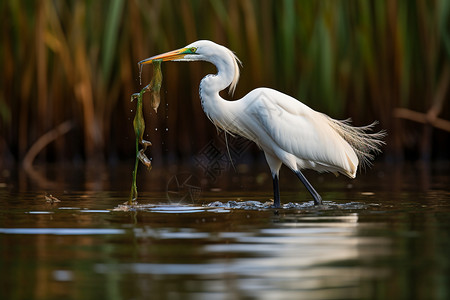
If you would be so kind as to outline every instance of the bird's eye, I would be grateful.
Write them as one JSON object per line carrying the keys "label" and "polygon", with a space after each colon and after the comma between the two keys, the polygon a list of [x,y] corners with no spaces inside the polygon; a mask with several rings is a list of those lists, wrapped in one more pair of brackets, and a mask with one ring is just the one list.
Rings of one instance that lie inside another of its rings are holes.
{"label": "bird's eye", "polygon": [[189,50],[193,53],[195,53],[197,49],[196,47],[191,47]]}

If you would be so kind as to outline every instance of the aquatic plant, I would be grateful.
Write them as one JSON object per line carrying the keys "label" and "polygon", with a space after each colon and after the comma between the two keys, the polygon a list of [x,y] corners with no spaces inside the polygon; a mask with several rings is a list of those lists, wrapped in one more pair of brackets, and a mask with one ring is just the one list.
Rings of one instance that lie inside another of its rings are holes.
{"label": "aquatic plant", "polygon": [[[133,123],[135,134],[135,145],[136,153],[134,168],[132,175],[132,185],[128,204],[131,205],[135,200],[136,202],[138,196],[136,178],[137,180],[138,163],[139,161],[146,166],[149,171],[152,167],[151,161],[145,154],[147,147],[153,144],[149,141],[143,139],[145,128],[145,120],[143,114],[143,97],[146,92],[151,92],[151,105],[156,113],[160,102],[160,90],[162,82],[161,61],[156,59],[153,63],[153,77],[150,83],[142,89],[139,93],[135,93],[131,95],[131,103],[135,99],[137,100],[136,107],[136,111]],[[141,76],[142,65],[140,65],[140,78]],[[139,144],[142,144],[142,149],[139,149]]]}

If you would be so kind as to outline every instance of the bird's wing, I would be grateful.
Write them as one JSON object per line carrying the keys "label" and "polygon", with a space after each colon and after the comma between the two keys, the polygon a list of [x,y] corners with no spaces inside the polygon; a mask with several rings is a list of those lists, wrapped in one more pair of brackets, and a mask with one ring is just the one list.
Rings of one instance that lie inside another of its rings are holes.
{"label": "bird's wing", "polygon": [[313,110],[296,99],[272,89],[260,88],[251,92],[241,100],[240,115],[244,117],[239,119],[241,134],[254,141],[265,150],[271,150],[279,157],[281,152],[293,155],[297,158],[299,167],[311,168],[323,171],[337,171],[354,177],[358,163],[358,159],[352,148],[331,125],[330,118],[323,114]]}

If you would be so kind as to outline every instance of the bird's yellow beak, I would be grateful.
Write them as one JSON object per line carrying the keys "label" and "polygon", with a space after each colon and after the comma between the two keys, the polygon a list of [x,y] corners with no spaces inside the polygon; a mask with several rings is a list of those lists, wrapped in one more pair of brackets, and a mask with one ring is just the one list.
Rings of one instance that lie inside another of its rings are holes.
{"label": "bird's yellow beak", "polygon": [[191,48],[182,48],[180,49],[168,52],[148,58],[139,62],[138,64],[140,65],[145,64],[149,64],[156,60],[169,61],[177,60],[178,59],[182,59],[185,55],[189,54],[193,54],[193,52]]}

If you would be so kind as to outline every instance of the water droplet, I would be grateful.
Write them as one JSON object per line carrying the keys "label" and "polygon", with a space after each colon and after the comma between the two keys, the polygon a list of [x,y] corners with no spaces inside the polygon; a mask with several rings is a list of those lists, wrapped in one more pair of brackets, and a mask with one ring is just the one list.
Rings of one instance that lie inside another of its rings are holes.
{"label": "water droplet", "polygon": [[155,131],[158,131],[158,128],[155,128]]}
{"label": "water droplet", "polygon": [[143,64],[139,64],[139,82],[141,86],[142,84],[141,78],[142,72]]}
{"label": "water droplet", "polygon": [[167,128],[165,128],[166,133],[169,129]]}

